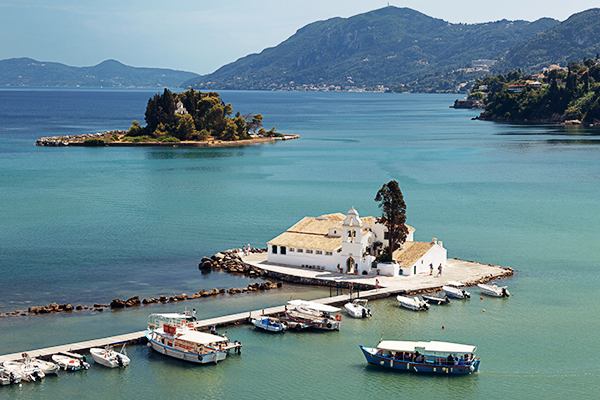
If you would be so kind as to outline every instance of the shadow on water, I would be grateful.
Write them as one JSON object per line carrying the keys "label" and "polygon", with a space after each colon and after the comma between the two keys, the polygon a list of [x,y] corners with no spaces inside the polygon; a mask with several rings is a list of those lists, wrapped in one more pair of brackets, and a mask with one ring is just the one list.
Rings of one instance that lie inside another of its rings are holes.
{"label": "shadow on water", "polygon": [[235,157],[240,157],[244,155],[244,151],[235,151],[218,149],[202,149],[184,150],[178,149],[176,150],[152,150],[147,153],[147,159],[211,159]]}

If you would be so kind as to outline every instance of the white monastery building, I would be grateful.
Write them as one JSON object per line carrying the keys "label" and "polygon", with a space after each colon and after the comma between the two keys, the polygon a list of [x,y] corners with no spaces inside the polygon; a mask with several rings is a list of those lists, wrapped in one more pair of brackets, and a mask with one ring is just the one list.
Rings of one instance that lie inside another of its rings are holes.
{"label": "white monastery building", "polygon": [[439,265],[446,266],[447,251],[441,242],[434,238],[431,242],[413,242],[414,228],[407,226],[409,232],[405,243],[393,253],[393,263],[375,263],[375,259],[389,243],[387,239],[387,228],[373,217],[360,218],[358,213],[353,207],[346,215],[339,213],[329,214],[316,217],[305,217],[293,226],[280,235],[268,242],[268,262],[276,264],[296,266],[309,266],[326,270],[351,274],[377,274],[394,276],[424,273],[430,274],[430,263],[436,272]]}

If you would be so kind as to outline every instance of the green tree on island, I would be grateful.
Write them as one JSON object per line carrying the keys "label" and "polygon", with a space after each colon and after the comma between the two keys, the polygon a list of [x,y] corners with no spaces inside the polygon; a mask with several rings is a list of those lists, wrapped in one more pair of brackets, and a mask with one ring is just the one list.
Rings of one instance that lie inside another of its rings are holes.
{"label": "green tree on island", "polygon": [[391,260],[394,251],[404,243],[408,234],[408,229],[406,225],[406,205],[397,181],[393,180],[383,186],[378,192],[374,200],[380,202],[379,206],[382,210],[382,216],[377,219],[378,222],[384,224],[388,230],[388,238],[389,244],[387,253],[385,255],[387,260]]}
{"label": "green tree on island", "polygon": [[182,93],[174,93],[165,88],[162,94],[157,94],[148,100],[145,115],[146,126],[142,127],[139,122],[134,121],[124,140],[139,141],[161,141],[166,142],[189,141],[203,141],[211,137],[216,140],[230,141],[252,139],[251,132],[256,133],[258,128],[258,134],[265,137],[284,136],[272,129],[266,132],[262,127],[263,116],[259,114],[247,114],[243,116],[238,112],[232,117],[233,109],[230,103],[224,103],[217,92],[199,92],[192,89]]}

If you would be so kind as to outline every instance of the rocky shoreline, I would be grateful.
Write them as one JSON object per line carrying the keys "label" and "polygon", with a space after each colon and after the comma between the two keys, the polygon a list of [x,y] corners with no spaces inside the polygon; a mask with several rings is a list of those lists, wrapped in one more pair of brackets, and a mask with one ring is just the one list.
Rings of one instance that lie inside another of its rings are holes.
{"label": "rocky shoreline", "polygon": [[69,146],[77,143],[82,144],[89,139],[106,139],[114,135],[123,135],[127,133],[127,131],[119,130],[114,130],[112,131],[107,131],[99,133],[89,134],[75,135],[44,137],[37,139],[36,144],[38,146]]}

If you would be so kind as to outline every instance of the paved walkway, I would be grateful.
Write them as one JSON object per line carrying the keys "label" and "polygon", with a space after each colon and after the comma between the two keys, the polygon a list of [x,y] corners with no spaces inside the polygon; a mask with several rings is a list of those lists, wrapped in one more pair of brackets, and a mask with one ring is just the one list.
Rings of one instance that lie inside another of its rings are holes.
{"label": "paved walkway", "polygon": [[290,266],[268,263],[266,253],[253,253],[247,256],[243,256],[243,261],[256,267],[265,270],[300,277],[323,280],[325,285],[331,282],[347,282],[362,283],[375,286],[375,280],[378,279],[382,288],[387,288],[393,291],[408,291],[430,289],[440,287],[451,281],[459,281],[468,286],[473,285],[486,278],[500,278],[507,275],[507,270],[500,267],[473,262],[453,259],[448,259],[440,277],[437,276],[437,268],[432,275],[426,274],[419,274],[411,276],[404,276],[392,277],[372,275],[355,275]]}

